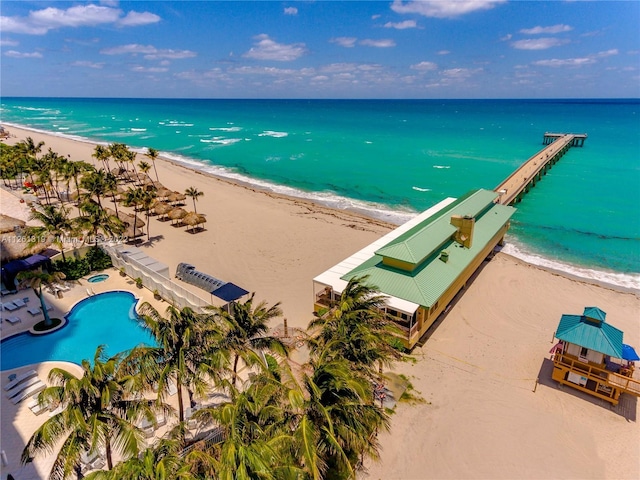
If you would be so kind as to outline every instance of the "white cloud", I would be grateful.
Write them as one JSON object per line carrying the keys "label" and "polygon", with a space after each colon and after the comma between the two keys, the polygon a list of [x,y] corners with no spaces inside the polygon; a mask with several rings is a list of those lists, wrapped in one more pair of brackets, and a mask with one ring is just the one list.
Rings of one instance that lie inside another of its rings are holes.
{"label": "white cloud", "polygon": [[19,52],[14,50],[10,50],[6,52],[5,51],[5,56],[15,58],[41,58],[43,57],[41,53],[37,52],[33,52],[29,53],[25,52]]}
{"label": "white cloud", "polygon": [[410,69],[421,71],[423,72],[437,70],[438,67],[436,63],[425,61],[419,62],[421,63],[410,65]]}
{"label": "white cloud", "polygon": [[450,51],[446,50],[441,50],[436,53],[439,55],[447,55],[451,53]]}
{"label": "white cloud", "polygon": [[4,40],[0,40],[0,46],[18,46],[19,44],[19,42],[11,40],[5,39]]}
{"label": "white cloud", "polygon": [[413,28],[417,28],[417,22],[414,20],[404,20],[406,21],[399,22],[393,23],[395,22],[388,22],[383,26],[386,28],[393,28],[401,30],[406,29]]}
{"label": "white cloud", "polygon": [[501,41],[507,41],[511,40],[512,36],[512,34],[508,34],[500,38]]}
{"label": "white cloud", "polygon": [[477,69],[459,68],[455,68],[451,69],[443,70],[442,74],[446,77],[456,79],[461,79],[468,78],[482,71],[481,67]]}
{"label": "white cloud", "polygon": [[391,39],[380,39],[376,40],[372,39],[364,39],[359,42],[361,45],[379,48],[384,48],[395,47],[396,45],[395,41]]}
{"label": "white cloud", "polygon": [[284,10],[284,14],[287,15],[297,15],[298,13],[298,9],[295,7],[285,7]]}
{"label": "white cloud", "polygon": [[505,2],[507,0],[456,0],[452,1],[438,0],[421,0],[404,2],[401,0],[394,0],[390,8],[397,13],[404,14],[419,14],[427,17],[444,18],[452,18],[476,11],[492,9],[497,5]]}
{"label": "white cloud", "polygon": [[533,62],[533,65],[552,67],[579,67],[596,63],[598,58],[603,58],[616,55],[619,53],[617,49],[611,49],[609,50],[600,52],[584,57],[561,59],[550,59]]}
{"label": "white cloud", "polygon": [[103,61],[98,63],[89,61],[76,61],[72,63],[71,62],[71,66],[83,67],[95,69],[102,69],[105,65]]}
{"label": "white cloud", "polygon": [[271,39],[267,34],[261,34],[253,38],[257,40],[254,46],[242,56],[247,58],[251,58],[259,60],[286,61],[292,61],[297,59],[306,53],[306,48],[304,43],[285,44],[280,44]]}
{"label": "white cloud", "polygon": [[530,39],[526,39],[515,41],[511,44],[513,48],[524,50],[542,50],[566,44],[569,40],[550,37],[544,37],[542,38]]}
{"label": "white cloud", "polygon": [[330,39],[330,43],[335,43],[343,47],[347,48],[351,48],[355,46],[357,39],[356,37],[339,37]]}
{"label": "white cloud", "polygon": [[524,29],[520,30],[520,33],[529,35],[544,34],[555,34],[570,31],[574,29],[570,25],[558,24],[556,25],[546,27],[538,26],[528,29]]}
{"label": "white cloud", "polygon": [[126,16],[118,21],[118,25],[125,26],[138,26],[156,23],[162,19],[159,16],[149,12],[138,12],[130,11]]}
{"label": "white cloud", "polygon": [[159,67],[151,67],[135,66],[131,68],[131,71],[135,72],[146,73],[160,73],[167,72],[169,68]]}
{"label": "white cloud", "polygon": [[157,22],[161,19],[157,15],[147,12],[129,12],[124,18],[122,10],[113,7],[90,4],[88,5],[79,5],[64,9],[50,7],[39,10],[30,11],[28,17],[0,17],[0,29],[4,32],[18,33],[36,35],[45,35],[49,30],[67,27],[71,28],[87,26],[94,26],[104,24],[116,24],[122,26],[134,26]]}
{"label": "white cloud", "polygon": [[115,55],[128,54],[135,55],[142,54],[146,60],[169,59],[176,59],[191,58],[196,56],[195,52],[188,50],[158,49],[151,45],[129,44],[115,47],[107,48],[101,50],[100,53],[107,55]]}

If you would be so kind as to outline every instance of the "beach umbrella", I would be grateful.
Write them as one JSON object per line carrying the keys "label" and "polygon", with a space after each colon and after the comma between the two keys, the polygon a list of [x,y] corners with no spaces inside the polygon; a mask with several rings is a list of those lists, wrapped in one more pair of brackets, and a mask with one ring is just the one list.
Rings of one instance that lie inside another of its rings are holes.
{"label": "beach umbrella", "polygon": [[164,202],[159,202],[153,207],[154,211],[157,215],[164,216],[174,208],[169,204]]}
{"label": "beach umbrella", "polygon": [[[195,227],[206,222],[206,219],[204,215],[193,212],[189,212],[182,218],[182,223],[187,225],[191,227],[192,233],[195,229]],[[187,230],[191,230],[188,227]]]}
{"label": "beach umbrella", "polygon": [[123,235],[129,239],[134,239],[136,238],[144,235],[144,233],[140,228],[129,225],[126,229]]}
{"label": "beach umbrella", "polygon": [[7,215],[0,214],[0,233],[6,233],[15,232],[16,228],[23,228],[26,224],[26,222],[22,220],[7,216]]}
{"label": "beach umbrella", "polygon": [[158,189],[157,193],[157,197],[161,198],[165,198],[175,192],[173,192],[170,190],[163,187],[162,187]]}
{"label": "beach umbrella", "polygon": [[186,210],[182,208],[174,208],[168,213],[168,217],[173,221],[176,220],[180,220],[184,218],[187,214]]}
{"label": "beach umbrella", "polygon": [[183,201],[186,199],[186,195],[179,192],[172,192],[168,197],[167,199],[172,203]]}

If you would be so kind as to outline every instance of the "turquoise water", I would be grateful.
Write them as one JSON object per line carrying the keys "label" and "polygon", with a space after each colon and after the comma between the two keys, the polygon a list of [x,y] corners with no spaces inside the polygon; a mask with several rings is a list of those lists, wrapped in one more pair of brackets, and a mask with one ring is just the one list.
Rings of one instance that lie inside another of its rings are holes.
{"label": "turquoise water", "polygon": [[67,316],[68,323],[61,330],[45,335],[33,335],[29,333],[20,334],[2,341],[0,345],[0,369],[6,370],[44,361],[66,361],[79,363],[84,359],[93,359],[97,345],[106,344],[106,354],[111,355],[128,350],[142,343],[149,345],[154,343],[151,336],[136,324],[135,306],[137,301],[132,293],[115,291],[96,295],[85,299],[76,304]]}
{"label": "turquoise water", "polygon": [[640,100],[215,100],[2,98],[1,120],[82,140],[125,143],[142,151],[147,146],[160,150],[164,156],[197,168],[288,194],[304,197],[339,208],[348,208],[398,224],[448,196],[457,197],[474,188],[494,188],[518,166],[540,149],[544,131],[588,133],[584,148],[572,148],[519,205],[512,223],[507,251],[534,262],[624,286],[640,287]]}
{"label": "turquoise water", "polygon": [[109,275],[107,274],[99,274],[91,277],[89,277],[87,281],[90,283],[98,283],[104,281],[109,278]]}

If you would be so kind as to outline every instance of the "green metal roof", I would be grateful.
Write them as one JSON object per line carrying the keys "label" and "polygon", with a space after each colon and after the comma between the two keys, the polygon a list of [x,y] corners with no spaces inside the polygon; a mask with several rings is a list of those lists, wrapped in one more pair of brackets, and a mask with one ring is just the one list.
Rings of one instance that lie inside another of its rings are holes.
{"label": "green metal roof", "polygon": [[[451,235],[444,239],[445,243],[439,238],[431,243],[439,242],[440,246],[429,255],[423,263],[411,272],[396,269],[382,263],[383,258],[380,254],[386,247],[380,248],[375,256],[352,270],[341,278],[347,281],[356,276],[369,275],[368,281],[377,287],[381,293],[399,298],[427,307],[431,307],[504,225],[515,212],[515,208],[492,203],[496,192],[479,191],[466,196],[462,200],[473,198],[472,202],[476,209],[466,208],[458,202],[458,207],[447,208],[445,213],[440,212],[426,220],[432,221],[421,223],[422,228],[428,231],[432,222],[443,220],[448,223],[452,214],[472,214],[482,210],[479,199],[482,198],[488,210],[475,220],[472,248],[466,248],[451,239]],[[403,235],[404,239],[417,238],[419,233],[415,228]],[[440,249],[446,249],[450,255],[446,263],[439,259]],[[390,242],[388,247],[396,242]],[[479,192],[479,196],[473,196]]]}
{"label": "green metal roof", "polygon": [[451,223],[451,216],[455,215],[476,217],[489,207],[498,196],[496,192],[485,190],[474,190],[460,198],[444,209],[425,220],[379,249],[374,253],[378,255],[417,265],[433,254],[440,250],[444,243],[448,241],[457,230]]}
{"label": "green metal roof", "polygon": [[603,322],[606,320],[606,312],[605,312],[597,307],[585,307],[583,314],[585,317],[592,318],[596,319]]}
{"label": "green metal roof", "polygon": [[564,314],[562,316],[555,335],[558,339],[608,355],[615,358],[622,358],[623,332],[620,330],[602,321],[596,322],[589,321],[588,317],[584,315],[572,315]]}

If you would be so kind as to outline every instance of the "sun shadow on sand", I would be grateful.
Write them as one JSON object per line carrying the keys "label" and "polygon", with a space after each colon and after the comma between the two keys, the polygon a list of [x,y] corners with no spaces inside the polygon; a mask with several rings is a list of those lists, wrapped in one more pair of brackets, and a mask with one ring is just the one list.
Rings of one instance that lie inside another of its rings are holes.
{"label": "sun shadow on sand", "polygon": [[614,413],[623,417],[630,422],[636,422],[637,413],[637,399],[634,395],[624,394],[621,395],[617,406],[614,406],[608,402],[566,385],[560,384],[552,379],[552,374],[554,367],[553,363],[550,359],[545,358],[542,363],[538,376],[538,384],[557,390],[561,391],[565,394],[569,394],[611,411]]}

